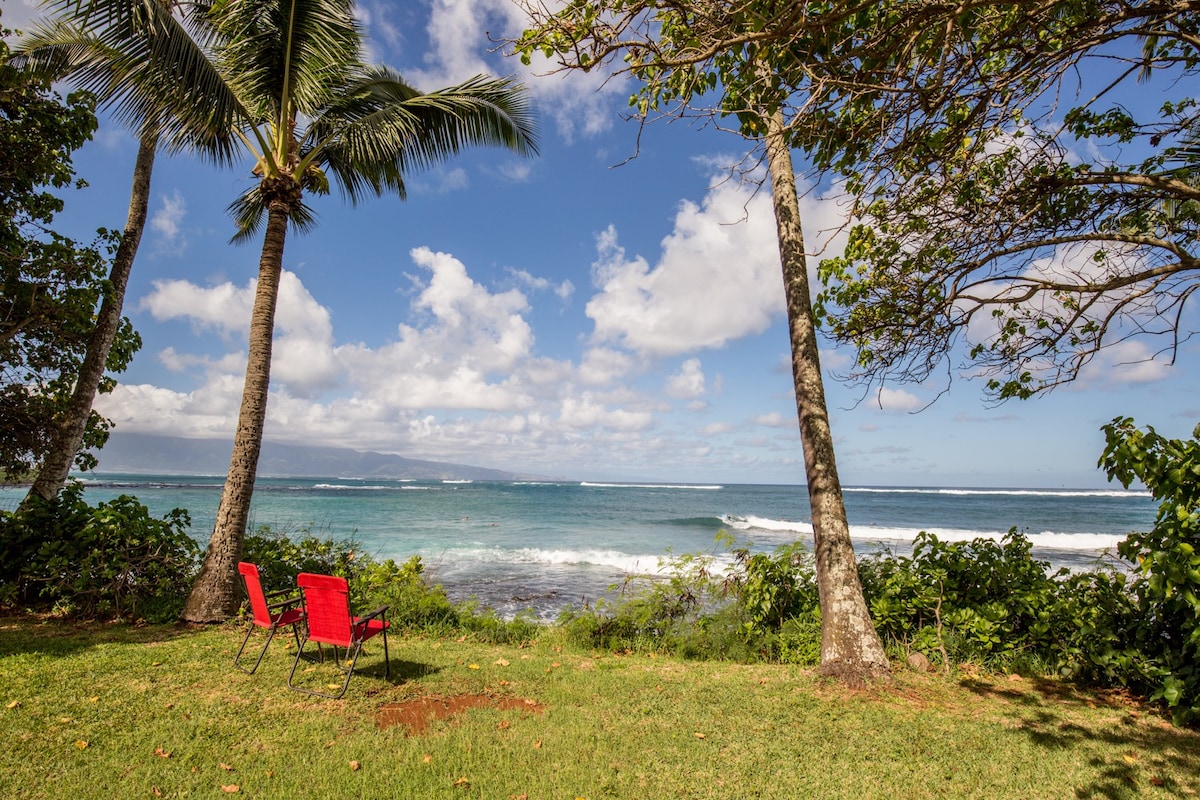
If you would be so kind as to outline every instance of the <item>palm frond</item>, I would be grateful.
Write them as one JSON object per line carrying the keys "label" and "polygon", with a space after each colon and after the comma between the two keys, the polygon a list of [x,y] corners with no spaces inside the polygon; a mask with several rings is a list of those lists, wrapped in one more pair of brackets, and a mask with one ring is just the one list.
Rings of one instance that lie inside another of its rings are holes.
{"label": "palm frond", "polygon": [[133,0],[95,0],[89,3],[53,3],[65,15],[53,23],[38,25],[19,45],[21,54],[40,69],[55,69],[57,78],[70,81],[94,93],[124,125],[153,130],[161,136],[164,150],[191,149],[220,163],[230,163],[239,149],[230,134],[233,124],[246,113],[202,47],[190,36],[186,27],[159,3]]}
{"label": "palm frond", "polygon": [[[226,211],[234,220],[237,230],[229,241],[234,244],[244,244],[256,239],[268,216],[268,207],[257,183],[247,190],[227,207]],[[307,204],[300,203],[289,213],[289,223],[296,232],[302,234],[311,230],[317,225],[317,215]]]}
{"label": "palm frond", "polygon": [[455,87],[424,94],[406,83],[395,70],[381,66],[365,69],[340,98],[311,123],[305,143],[312,157],[328,167],[345,195],[354,202],[368,190],[377,195],[388,189],[403,194],[403,173],[432,166],[469,147],[484,145],[504,147],[524,156],[537,153],[536,130],[523,87],[511,81],[480,76]]}
{"label": "palm frond", "polygon": [[229,242],[236,244],[245,244],[254,238],[262,228],[267,215],[267,208],[257,183],[229,204],[226,211],[234,219],[237,230]]}
{"label": "palm frond", "polygon": [[330,99],[345,82],[347,71],[361,63],[362,33],[354,17],[352,0],[215,0],[205,21],[221,34],[221,44],[217,49],[220,63],[241,97],[255,97],[260,103],[254,110],[257,118],[284,122],[294,113],[309,115],[330,103]]}

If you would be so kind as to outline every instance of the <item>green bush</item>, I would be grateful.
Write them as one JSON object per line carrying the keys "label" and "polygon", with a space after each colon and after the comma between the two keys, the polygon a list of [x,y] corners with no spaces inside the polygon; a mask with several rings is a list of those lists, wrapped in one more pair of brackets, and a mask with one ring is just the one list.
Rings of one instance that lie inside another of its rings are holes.
{"label": "green bush", "polygon": [[430,584],[425,580],[423,563],[418,555],[399,565],[390,559],[381,562],[363,551],[360,544],[352,539],[321,538],[306,530],[298,540],[264,526],[247,536],[243,545],[243,560],[256,564],[267,591],[295,586],[296,576],[302,572],[334,575],[345,578],[349,583],[353,608],[363,613],[383,605],[389,606],[388,619],[398,628],[419,628],[456,624],[456,612],[440,585]]}
{"label": "green bush", "polygon": [[1196,426],[1191,440],[1169,440],[1148,427],[1143,433],[1129,418],[1118,418],[1104,428],[1108,442],[1099,462],[1110,478],[1127,487],[1140,480],[1160,503],[1152,532],[1130,534],[1118,547],[1121,556],[1138,568],[1128,587],[1134,608],[1124,628],[1125,652],[1119,656],[1116,668],[1130,685],[1169,705],[1177,722],[1200,720],[1200,511],[1200,426]]}
{"label": "green bush", "polygon": [[191,524],[187,512],[177,508],[159,520],[150,516],[148,509],[133,497],[123,495],[91,508],[83,501],[81,487],[72,484],[52,502],[34,498],[17,512],[0,512],[0,558],[6,566],[1,590],[7,603],[89,617],[103,616],[129,620],[168,621],[178,616],[184,599],[178,587],[190,585],[198,566],[199,548],[185,530]]}
{"label": "green bush", "polygon": [[532,640],[540,629],[536,622],[522,615],[508,621],[470,602],[455,607],[441,585],[428,582],[421,556],[414,556],[399,564],[391,559],[381,561],[362,551],[361,544],[352,539],[321,538],[304,529],[298,541],[264,526],[247,536],[243,548],[243,559],[256,564],[268,590],[294,586],[296,574],[303,572],[337,575],[348,580],[353,608],[364,613],[384,605],[389,607],[387,618],[396,628],[442,634],[454,632],[497,643],[517,643]]}
{"label": "green bush", "polygon": [[911,557],[871,556],[861,560],[859,572],[876,629],[893,650],[916,650],[934,659],[949,658],[951,662],[973,661],[992,668],[1017,668],[1025,658],[1044,659],[1059,637],[1049,614],[1067,570],[1048,575],[1049,563],[1032,558],[1030,541],[1012,528],[999,542],[982,538],[964,542],[944,542],[923,531],[915,540]]}
{"label": "green bush", "polygon": [[558,621],[570,641],[582,646],[611,651],[664,651],[687,658],[750,661],[788,661],[794,663],[816,663],[812,653],[819,653],[820,631],[816,584],[811,557],[799,543],[782,546],[772,554],[752,552],[722,531],[717,537],[717,542],[730,547],[731,565],[725,571],[717,570],[715,555],[689,554],[661,559],[657,576],[631,579],[612,590],[620,593],[589,608],[564,610]]}

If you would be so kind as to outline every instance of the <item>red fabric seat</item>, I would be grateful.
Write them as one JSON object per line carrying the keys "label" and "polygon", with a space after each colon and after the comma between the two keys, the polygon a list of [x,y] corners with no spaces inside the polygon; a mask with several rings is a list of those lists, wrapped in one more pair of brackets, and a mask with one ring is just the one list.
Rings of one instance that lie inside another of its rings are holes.
{"label": "red fabric seat", "polygon": [[[385,658],[385,677],[390,677],[390,658],[388,650],[387,633],[390,624],[386,619],[387,606],[382,606],[361,617],[354,616],[351,612],[348,583],[345,579],[336,576],[302,573],[296,579],[303,598],[306,623],[306,634],[297,653],[288,681],[289,688],[325,697],[341,698],[345,693],[364,642],[382,633]],[[341,691],[334,695],[294,685],[294,675],[305,646],[310,641],[334,646],[335,663],[347,673]],[[338,660],[337,647],[345,648],[349,655],[347,667]]]}
{"label": "red fabric seat", "polygon": [[[259,666],[272,639],[278,629],[291,626],[298,648],[300,644],[297,626],[304,618],[300,596],[294,596],[272,602],[271,600],[293,594],[293,590],[280,590],[265,595],[263,591],[259,571],[255,564],[240,562],[237,568],[244,581],[252,612],[251,624],[234,659],[234,665],[251,675]],[[267,638],[253,667],[247,670],[239,662],[247,642],[256,627],[266,629],[268,633]]]}

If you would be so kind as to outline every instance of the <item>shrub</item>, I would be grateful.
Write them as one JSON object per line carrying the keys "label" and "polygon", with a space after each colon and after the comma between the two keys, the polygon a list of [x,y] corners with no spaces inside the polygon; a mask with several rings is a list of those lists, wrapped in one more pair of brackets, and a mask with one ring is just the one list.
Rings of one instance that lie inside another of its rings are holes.
{"label": "shrub", "polygon": [[361,551],[361,545],[353,539],[320,538],[306,529],[298,540],[264,526],[246,537],[243,546],[243,559],[257,565],[266,586],[272,589],[294,586],[296,575],[305,572],[334,575],[348,579],[354,609],[366,612],[382,605],[389,605],[388,620],[400,628],[421,628],[438,625],[453,626],[456,622],[456,612],[441,586],[426,582],[423,562],[418,555],[399,565],[390,559],[381,562]]}
{"label": "shrub", "polygon": [[1059,589],[1059,581],[1068,574],[1065,569],[1049,576],[1049,563],[1032,558],[1030,541],[1013,528],[999,541],[981,538],[965,542],[944,542],[924,531],[916,537],[911,557],[873,556],[861,560],[860,575],[872,617],[881,636],[895,649],[913,650],[952,661],[975,661],[993,668],[1013,668],[1025,657],[1043,658],[1058,639],[1048,612]]}
{"label": "shrub", "polygon": [[631,579],[613,590],[621,590],[616,599],[600,601],[591,608],[566,610],[558,620],[569,641],[588,647],[614,651],[660,651],[694,659],[757,660],[815,663],[812,653],[819,653],[820,629],[815,578],[811,557],[799,543],[782,546],[772,554],[752,552],[722,531],[716,541],[730,547],[731,565],[725,570],[717,570],[715,555],[689,554],[661,559],[658,576]]}
{"label": "shrub", "polygon": [[1160,503],[1152,532],[1130,534],[1118,547],[1120,555],[1138,568],[1129,588],[1134,608],[1125,631],[1125,651],[1114,669],[1123,673],[1129,685],[1149,691],[1151,699],[1166,702],[1178,722],[1200,720],[1200,513],[1200,425],[1189,441],[1165,439],[1149,426],[1144,433],[1129,418],[1119,418],[1104,427],[1107,446],[1099,462],[1110,478],[1127,487],[1140,480]]}
{"label": "shrub", "polygon": [[72,484],[52,502],[34,498],[17,512],[0,512],[0,557],[6,565],[3,590],[6,602],[89,617],[103,616],[164,622],[178,616],[184,599],[178,588],[190,584],[199,562],[199,547],[185,532],[191,522],[186,511],[177,508],[158,520],[136,498],[124,495],[92,507],[83,502],[81,487]]}

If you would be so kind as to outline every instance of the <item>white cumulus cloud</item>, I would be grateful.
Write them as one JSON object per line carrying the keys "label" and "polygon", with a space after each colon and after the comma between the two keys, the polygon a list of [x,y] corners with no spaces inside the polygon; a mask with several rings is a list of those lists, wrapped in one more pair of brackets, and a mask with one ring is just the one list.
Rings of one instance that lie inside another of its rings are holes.
{"label": "white cumulus cloud", "polygon": [[595,281],[601,291],[587,303],[587,314],[595,323],[595,339],[652,355],[665,356],[721,346],[738,337],[761,333],[785,307],[773,212],[769,196],[728,180],[713,187],[701,204],[683,201],[676,216],[674,232],[664,239],[662,253],[657,263],[651,266],[642,256],[628,257],[611,225],[598,239],[599,260],[593,266]]}

